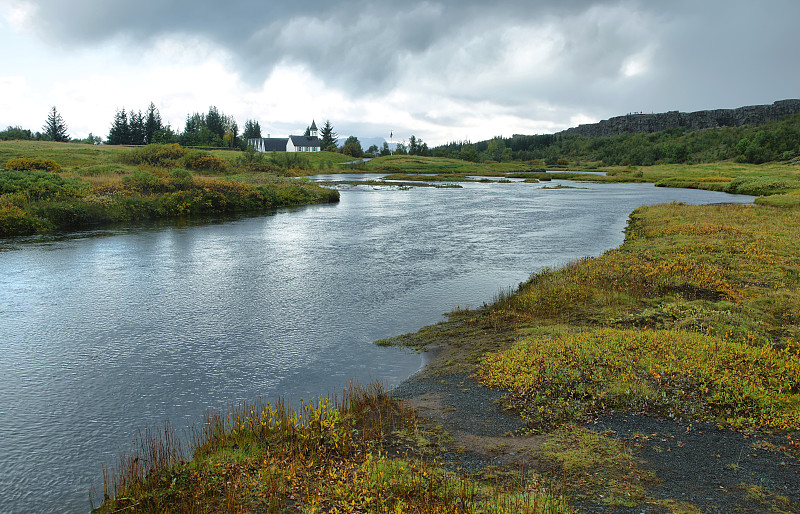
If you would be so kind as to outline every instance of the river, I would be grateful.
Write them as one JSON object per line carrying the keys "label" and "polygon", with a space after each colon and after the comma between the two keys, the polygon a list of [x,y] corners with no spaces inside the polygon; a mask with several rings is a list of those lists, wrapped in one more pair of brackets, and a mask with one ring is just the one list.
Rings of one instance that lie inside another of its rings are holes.
{"label": "river", "polygon": [[[639,205],[679,201],[689,203],[750,202],[753,198],[703,191],[656,188],[650,184],[614,184],[567,183],[576,189],[544,189],[554,183],[468,183],[462,189],[354,187],[342,189],[340,203],[282,210],[273,214],[222,222],[89,231],[60,237],[0,239],[0,512],[87,512],[90,486],[100,487],[101,466],[115,463],[119,451],[128,448],[139,430],[169,422],[178,430],[197,425],[206,410],[283,394],[291,400],[341,392],[350,380],[379,380],[392,387],[420,368],[422,357],[407,350],[376,347],[373,340],[416,330],[458,307],[477,307],[546,266],[557,266],[584,255],[594,256],[620,244],[629,213]],[[338,175],[318,180],[354,178]]]}

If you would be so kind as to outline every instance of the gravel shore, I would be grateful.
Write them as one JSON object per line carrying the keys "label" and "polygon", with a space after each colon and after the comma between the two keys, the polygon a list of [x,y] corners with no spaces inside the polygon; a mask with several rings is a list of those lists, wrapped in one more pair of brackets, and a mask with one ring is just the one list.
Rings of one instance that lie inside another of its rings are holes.
{"label": "gravel shore", "polygon": [[[748,436],[705,423],[688,423],[627,414],[616,414],[587,425],[590,429],[621,440],[632,449],[640,467],[654,473],[659,481],[647,491],[650,501],[632,508],[612,508],[605,504],[581,501],[574,504],[580,511],[626,513],[655,512],[699,512],[719,513],[738,512],[800,512],[800,461],[782,451],[781,446],[786,444],[786,436],[762,434]],[[424,417],[441,426],[453,435],[458,451],[447,452],[441,457],[453,467],[469,473],[506,463],[537,468],[535,453],[524,451],[540,444],[540,438],[520,436],[525,427],[520,416],[503,410],[498,401],[504,393],[481,386],[465,374],[445,374],[441,370],[436,373],[422,371],[398,386],[392,395],[407,400]]]}

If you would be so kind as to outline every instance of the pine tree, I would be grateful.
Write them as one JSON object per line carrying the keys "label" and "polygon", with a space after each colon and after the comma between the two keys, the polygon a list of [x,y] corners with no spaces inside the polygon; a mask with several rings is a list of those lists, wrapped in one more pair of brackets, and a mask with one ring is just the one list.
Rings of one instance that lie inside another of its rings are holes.
{"label": "pine tree", "polygon": [[62,117],[57,111],[56,107],[53,106],[47,119],[46,123],[43,127],[43,130],[51,140],[59,142],[68,142],[70,138],[67,132],[67,127]]}
{"label": "pine tree", "polygon": [[115,145],[130,144],[131,135],[130,134],[130,127],[127,114],[124,108],[120,111],[117,111],[111,128],[108,135],[107,142],[108,144]]}
{"label": "pine tree", "polygon": [[212,134],[219,137],[221,139],[225,134],[225,130],[224,117],[215,106],[211,106],[205,119],[205,124]]}
{"label": "pine tree", "polygon": [[241,137],[247,142],[249,139],[262,138],[260,126],[258,122],[253,120],[246,120],[244,127],[244,131]]}
{"label": "pine tree", "polygon": [[144,145],[146,141],[146,133],[145,118],[141,111],[135,112],[131,111],[130,116],[130,139],[129,144],[138,145]]}
{"label": "pine tree", "polygon": [[163,130],[162,120],[159,112],[155,105],[151,102],[148,108],[145,124],[145,144],[150,144],[155,142],[155,136],[157,131]]}
{"label": "pine tree", "polygon": [[320,140],[320,145],[322,150],[327,150],[331,145],[336,146],[338,136],[333,130],[332,123],[327,119],[325,123],[319,132]]}

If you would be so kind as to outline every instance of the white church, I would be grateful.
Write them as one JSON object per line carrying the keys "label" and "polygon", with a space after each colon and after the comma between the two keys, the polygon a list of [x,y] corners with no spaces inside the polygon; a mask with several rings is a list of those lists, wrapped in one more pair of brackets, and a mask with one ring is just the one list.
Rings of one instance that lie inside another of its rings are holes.
{"label": "white church", "polygon": [[319,152],[321,149],[319,140],[317,136],[317,128],[314,120],[310,126],[309,136],[297,136],[291,135],[287,138],[256,138],[248,139],[248,144],[253,146],[257,152],[265,153],[268,152]]}

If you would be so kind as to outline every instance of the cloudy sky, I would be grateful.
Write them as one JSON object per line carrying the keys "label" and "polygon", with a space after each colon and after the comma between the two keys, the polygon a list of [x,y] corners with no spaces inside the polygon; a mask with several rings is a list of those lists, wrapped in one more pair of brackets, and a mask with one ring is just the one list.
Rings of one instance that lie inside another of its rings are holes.
{"label": "cloudy sky", "polygon": [[413,134],[434,146],[453,140],[482,140],[498,135],[547,133],[629,112],[689,111],[759,104],[800,96],[800,67],[798,63],[800,2],[796,0],[498,0],[494,2],[466,0],[383,2],[379,0],[277,0],[0,0],[0,128],[13,125],[40,131],[51,106],[58,106],[73,137],[85,137],[89,132],[106,137],[116,109],[145,110],[152,100],[173,129],[181,130],[188,112],[206,112],[211,105],[238,120],[240,128],[248,118],[258,120],[265,135],[282,136],[301,131],[314,119],[319,126],[328,118],[341,136],[407,138]]}

